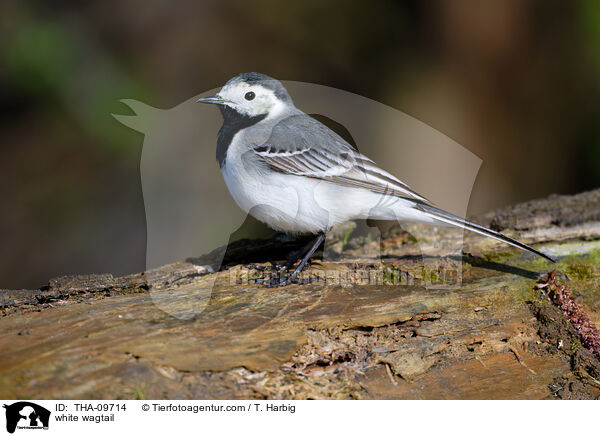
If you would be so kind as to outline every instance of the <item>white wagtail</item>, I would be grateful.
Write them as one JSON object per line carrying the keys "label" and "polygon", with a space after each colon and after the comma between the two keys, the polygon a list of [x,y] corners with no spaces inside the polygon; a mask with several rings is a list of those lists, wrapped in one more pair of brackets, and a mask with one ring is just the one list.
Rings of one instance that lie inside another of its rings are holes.
{"label": "white wagtail", "polygon": [[361,154],[336,133],[315,119],[296,108],[288,92],[279,81],[260,73],[243,73],[229,80],[216,95],[198,99],[199,102],[217,104],[224,120],[218,135],[216,157],[229,190],[235,201],[243,210],[276,230],[288,233],[311,233],[319,236],[287,264],[288,269],[301,257],[303,258],[291,274],[264,283],[271,286],[281,286],[296,280],[308,260],[324,240],[327,232],[333,225],[355,219],[400,220],[457,226],[507,243],[555,262],[552,258],[529,246],[502,234],[466,220],[435,207],[425,198],[414,191],[406,184],[377,166],[372,160]]}

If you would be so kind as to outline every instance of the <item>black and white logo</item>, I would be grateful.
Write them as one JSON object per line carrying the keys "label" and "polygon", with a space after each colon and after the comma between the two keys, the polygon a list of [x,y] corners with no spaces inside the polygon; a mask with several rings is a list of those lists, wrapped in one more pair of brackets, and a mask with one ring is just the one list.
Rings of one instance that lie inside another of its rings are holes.
{"label": "black and white logo", "polygon": [[2,405],[6,410],[6,430],[10,433],[14,433],[16,429],[48,429],[51,412],[45,408],[34,403],[25,401],[21,401],[8,405]]}

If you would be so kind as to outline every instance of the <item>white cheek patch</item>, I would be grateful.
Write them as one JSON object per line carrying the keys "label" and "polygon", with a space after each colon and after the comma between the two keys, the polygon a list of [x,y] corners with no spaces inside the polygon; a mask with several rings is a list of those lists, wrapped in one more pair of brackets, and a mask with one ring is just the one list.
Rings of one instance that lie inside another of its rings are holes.
{"label": "white cheek patch", "polygon": [[270,112],[273,106],[273,102],[274,96],[272,96],[261,94],[257,94],[257,96],[254,100],[246,102],[243,106],[247,111],[250,115],[255,116],[264,114]]}
{"label": "white cheek patch", "polygon": [[[228,105],[240,113],[250,116],[256,116],[268,113],[271,118],[275,113],[279,114],[284,107],[284,103],[278,100],[273,91],[257,84],[253,85],[242,82],[236,84],[224,87],[218,94],[225,99],[232,102]],[[246,100],[244,95],[248,92],[254,92],[256,96],[253,100]]]}

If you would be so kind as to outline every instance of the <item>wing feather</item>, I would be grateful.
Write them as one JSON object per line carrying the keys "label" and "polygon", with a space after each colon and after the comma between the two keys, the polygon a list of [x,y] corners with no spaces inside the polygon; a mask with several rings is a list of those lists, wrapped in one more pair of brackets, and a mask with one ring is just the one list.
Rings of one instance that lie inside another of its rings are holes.
{"label": "wing feather", "polygon": [[378,167],[372,160],[358,152],[341,137],[318,121],[306,114],[290,116],[275,125],[266,143],[254,148],[254,152],[273,169],[288,174],[316,178],[343,186],[363,188],[382,194],[391,195],[427,203],[430,202],[407,185],[389,173]]}

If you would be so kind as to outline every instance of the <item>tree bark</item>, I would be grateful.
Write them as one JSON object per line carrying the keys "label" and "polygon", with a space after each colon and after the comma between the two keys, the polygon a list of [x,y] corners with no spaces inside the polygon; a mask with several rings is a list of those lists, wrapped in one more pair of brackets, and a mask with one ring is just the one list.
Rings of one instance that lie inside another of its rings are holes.
{"label": "tree bark", "polygon": [[[317,398],[486,399],[595,398],[600,395],[600,365],[566,315],[548,297],[543,287],[536,286],[539,274],[556,269],[556,279],[570,288],[592,324],[600,324],[600,291],[598,285],[600,250],[600,189],[574,196],[556,196],[526,203],[481,216],[476,220],[560,258],[556,265],[478,235],[454,233],[434,227],[405,227],[377,225],[375,237],[348,224],[332,234],[320,261],[315,261],[304,277],[319,275],[327,280],[268,289],[247,279],[257,275],[247,264],[285,258],[285,253],[302,245],[305,240],[240,240],[206,255],[139,274],[116,278],[108,274],[57,278],[40,290],[0,291],[0,398],[92,399],[239,399],[246,398],[291,399]],[[464,247],[459,256],[448,249],[448,243]],[[443,274],[454,267],[462,281]]]}

